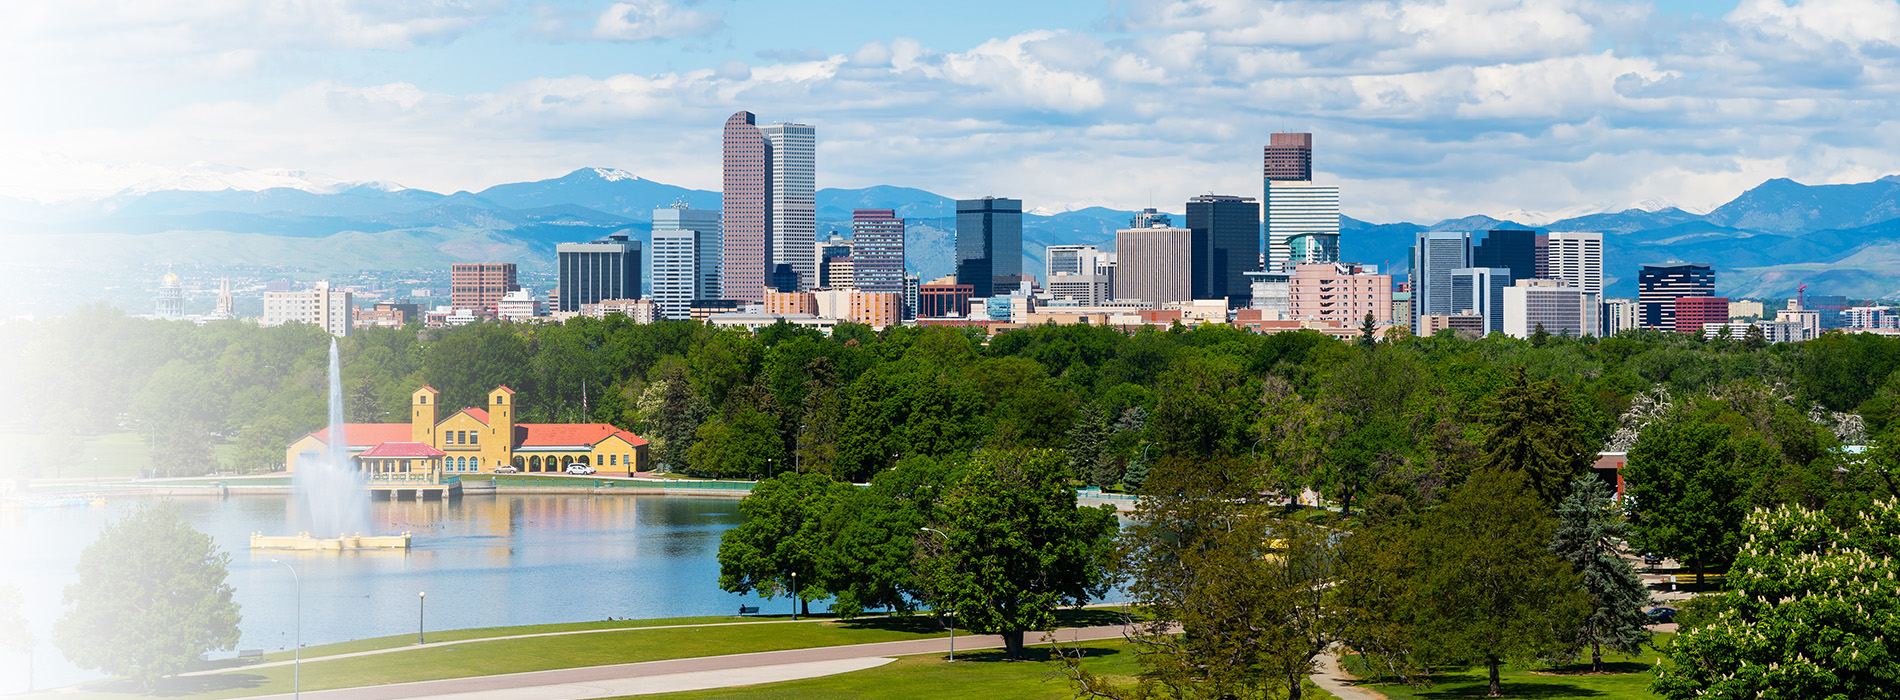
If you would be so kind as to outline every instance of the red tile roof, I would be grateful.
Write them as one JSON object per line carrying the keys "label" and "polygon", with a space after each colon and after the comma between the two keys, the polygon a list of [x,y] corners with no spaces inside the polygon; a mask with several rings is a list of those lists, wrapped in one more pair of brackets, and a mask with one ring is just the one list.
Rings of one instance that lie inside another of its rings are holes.
{"label": "red tile roof", "polygon": [[[345,436],[352,446],[361,445],[375,445],[380,443],[412,440],[411,427],[409,423],[353,423],[344,425]],[[329,427],[309,434],[320,441],[329,444]]]}
{"label": "red tile roof", "polygon": [[518,393],[513,390],[505,385],[501,385],[496,388],[496,390],[505,392],[511,395]]}
{"label": "red tile roof", "polygon": [[647,441],[630,432],[622,430],[610,424],[591,423],[587,424],[519,424],[516,429],[516,444],[520,447],[587,446],[595,445],[617,434],[634,446],[647,445]]}
{"label": "red tile roof", "polygon": [[463,413],[467,413],[472,417],[479,421],[484,425],[488,424],[489,419],[489,415],[486,410],[479,408],[465,408],[458,412]]}
{"label": "red tile roof", "polygon": [[401,458],[436,457],[443,457],[446,453],[423,443],[415,442],[383,442],[363,453],[361,457]]}

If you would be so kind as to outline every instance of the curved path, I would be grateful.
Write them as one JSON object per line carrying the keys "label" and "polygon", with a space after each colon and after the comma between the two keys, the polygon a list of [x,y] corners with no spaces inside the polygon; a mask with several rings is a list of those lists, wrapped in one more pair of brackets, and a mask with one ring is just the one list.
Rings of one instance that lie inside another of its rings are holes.
{"label": "curved path", "polygon": [[1319,668],[1309,677],[1316,685],[1342,700],[1387,700],[1382,694],[1359,687],[1358,680],[1341,670],[1338,665],[1338,657],[1329,651],[1320,655],[1317,660]]}
{"label": "curved path", "polygon": [[[819,676],[874,667],[888,662],[891,656],[943,653],[950,647],[948,638],[924,639],[713,656],[340,689],[312,691],[312,700],[501,700],[508,697],[535,700],[574,700],[728,687]],[[1055,634],[1056,641],[1064,643],[1121,638],[1123,625],[1060,629]],[[991,649],[1004,646],[999,635],[975,635],[956,638],[957,650]],[[290,693],[260,697],[269,700],[289,700]],[[1031,632],[1025,641],[1041,638],[1041,633]]]}

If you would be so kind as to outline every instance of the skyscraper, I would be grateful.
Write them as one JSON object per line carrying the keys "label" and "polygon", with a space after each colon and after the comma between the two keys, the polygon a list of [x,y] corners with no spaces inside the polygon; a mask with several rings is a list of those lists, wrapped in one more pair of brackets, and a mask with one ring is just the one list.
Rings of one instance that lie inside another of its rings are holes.
{"label": "skyscraper", "polygon": [[1282,132],[1271,134],[1269,144],[1265,147],[1263,171],[1266,180],[1312,181],[1312,133],[1288,133]]}
{"label": "skyscraper", "polygon": [[891,209],[858,209],[853,212],[853,243],[851,260],[856,289],[869,292],[904,292],[906,220],[896,217]]}
{"label": "skyscraper", "polygon": [[1707,263],[1677,263],[1673,264],[1648,264],[1641,266],[1638,280],[1642,327],[1647,329],[1670,330],[1675,329],[1674,316],[1675,300],[1682,297],[1714,296],[1715,280],[1711,265]]}
{"label": "skyscraper", "polygon": [[988,298],[998,293],[1009,294],[1020,285],[1022,253],[1021,248],[1022,200],[990,197],[979,199],[957,200],[957,278],[959,283],[972,285],[974,296]]}
{"label": "skyscraper", "polygon": [[806,124],[782,123],[759,128],[768,145],[769,167],[768,204],[768,236],[772,264],[790,264],[798,276],[800,288],[816,286],[815,227],[815,128]]}
{"label": "skyscraper", "polygon": [[1117,299],[1146,301],[1156,305],[1171,302],[1192,301],[1194,297],[1192,288],[1193,236],[1192,230],[1162,226],[1118,230],[1116,238],[1117,260],[1113,293]]}
{"label": "skyscraper", "polygon": [[1473,267],[1502,268],[1510,270],[1512,279],[1534,279],[1537,274],[1537,235],[1534,231],[1503,229],[1495,229],[1487,232],[1475,246],[1472,255]]}
{"label": "skyscraper", "polygon": [[1484,334],[1504,331],[1504,290],[1512,285],[1511,271],[1507,268],[1471,267],[1451,271],[1452,314],[1473,314],[1482,317]]}
{"label": "skyscraper", "polygon": [[[723,253],[722,294],[726,298],[750,302],[762,301],[771,262],[769,210],[770,182],[769,146],[752,113],[742,111],[730,116],[725,125],[723,143]],[[562,310],[568,310],[566,300],[562,299]]]}
{"label": "skyscraper", "polygon": [[1291,258],[1290,237],[1303,234],[1319,234],[1336,242],[1339,231],[1339,190],[1337,186],[1314,184],[1312,173],[1312,133],[1274,133],[1264,150],[1263,173],[1265,183],[1263,204],[1267,247],[1265,259],[1269,269]]}
{"label": "skyscraper", "polygon": [[1411,252],[1411,263],[1408,278],[1412,291],[1412,321],[1414,334],[1424,335],[1419,322],[1420,317],[1430,315],[1451,315],[1459,312],[1454,308],[1451,284],[1452,270],[1469,267],[1471,263],[1470,233],[1455,231],[1428,231],[1418,233],[1415,245]]}
{"label": "skyscraper", "polygon": [[1251,282],[1244,273],[1254,268],[1260,253],[1257,225],[1259,220],[1259,205],[1251,198],[1211,194],[1192,197],[1186,204],[1186,224],[1192,235],[1191,290],[1194,299],[1228,298],[1233,307],[1245,308],[1251,300]]}
{"label": "skyscraper", "polygon": [[715,299],[721,296],[721,212],[689,209],[682,203],[672,207],[653,211],[651,293],[660,315],[669,319],[689,319],[693,300]]}
{"label": "skyscraper", "polygon": [[1547,278],[1563,280],[1589,294],[1601,295],[1603,280],[1602,256],[1603,236],[1600,232],[1550,232],[1547,237]]}
{"label": "skyscraper", "polygon": [[615,233],[592,242],[557,244],[558,290],[559,311],[579,313],[583,304],[591,304],[610,299],[641,299],[641,243],[630,240],[625,233]]}

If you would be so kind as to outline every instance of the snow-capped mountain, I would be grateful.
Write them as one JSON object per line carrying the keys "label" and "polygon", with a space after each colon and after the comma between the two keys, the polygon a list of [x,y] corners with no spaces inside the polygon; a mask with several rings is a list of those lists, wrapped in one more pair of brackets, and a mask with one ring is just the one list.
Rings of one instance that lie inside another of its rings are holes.
{"label": "snow-capped mountain", "polygon": [[169,191],[214,192],[229,190],[255,192],[276,189],[290,189],[315,194],[333,194],[357,188],[368,188],[389,192],[408,189],[399,184],[382,181],[349,181],[307,171],[284,169],[251,169],[204,162],[197,163],[141,181],[118,192],[115,196],[138,195]]}

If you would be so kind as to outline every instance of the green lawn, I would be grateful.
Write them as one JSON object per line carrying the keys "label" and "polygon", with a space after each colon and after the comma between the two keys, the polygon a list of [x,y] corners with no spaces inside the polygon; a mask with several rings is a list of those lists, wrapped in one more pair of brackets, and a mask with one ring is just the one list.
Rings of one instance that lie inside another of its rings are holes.
{"label": "green lawn", "polygon": [[[1507,666],[1501,671],[1501,688],[1506,697],[1558,700],[1578,699],[1660,700],[1661,696],[1649,691],[1649,685],[1655,676],[1650,672],[1655,655],[1655,651],[1645,651],[1646,656],[1605,655],[1605,674],[1590,674],[1588,661],[1556,668]],[[1392,700],[1438,700],[1454,698],[1482,698],[1488,693],[1488,673],[1482,666],[1433,674],[1430,685],[1415,688],[1395,683],[1377,683],[1368,686]],[[1363,668],[1349,656],[1344,663],[1350,672]],[[1662,642],[1668,635],[1659,635],[1657,641]]]}
{"label": "green lawn", "polygon": [[[302,666],[302,689],[315,690],[716,655],[940,637],[947,634],[928,617],[914,616],[807,623],[641,629],[637,626],[723,622],[733,618],[660,619],[624,623],[629,629],[571,636],[476,642],[346,659],[306,662]],[[166,679],[159,688],[160,694],[211,699],[291,692],[292,669],[289,665],[253,670],[238,669],[211,675]],[[621,625],[617,622],[441,632],[432,639],[469,638]],[[97,698],[126,699],[135,694],[124,682],[107,681],[86,685],[61,697],[89,700]],[[305,649],[305,657],[401,645],[407,637],[389,637]],[[1065,625],[1111,624],[1121,619],[1117,612],[1090,610],[1063,612]]]}
{"label": "green lawn", "polygon": [[[828,700],[834,698],[928,700],[961,700],[967,698],[991,698],[1069,700],[1077,695],[1059,663],[1051,662],[1047,647],[1027,649],[1030,661],[1004,662],[1000,649],[959,653],[955,663],[948,663],[942,655],[919,655],[902,657],[886,665],[867,670],[803,680],[719,689],[637,697],[661,700],[697,700],[717,698],[752,700]],[[1133,684],[1141,669],[1125,640],[1105,640],[1079,645],[1085,655],[1084,668],[1117,684]],[[1333,696],[1309,684],[1304,697],[1322,700]]]}

